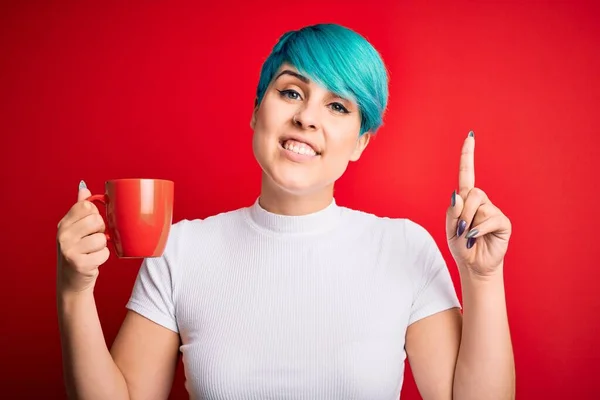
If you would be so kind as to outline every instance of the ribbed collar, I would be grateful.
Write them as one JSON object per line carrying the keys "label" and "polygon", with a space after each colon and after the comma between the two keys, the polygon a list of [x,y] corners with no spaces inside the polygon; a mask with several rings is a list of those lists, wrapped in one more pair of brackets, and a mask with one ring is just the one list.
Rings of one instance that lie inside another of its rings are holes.
{"label": "ribbed collar", "polygon": [[276,234],[312,234],[321,233],[333,229],[340,220],[342,210],[336,203],[335,199],[325,208],[314,213],[298,216],[290,216],[272,213],[261,207],[258,197],[253,205],[248,208],[248,214],[252,223],[262,230],[269,231]]}

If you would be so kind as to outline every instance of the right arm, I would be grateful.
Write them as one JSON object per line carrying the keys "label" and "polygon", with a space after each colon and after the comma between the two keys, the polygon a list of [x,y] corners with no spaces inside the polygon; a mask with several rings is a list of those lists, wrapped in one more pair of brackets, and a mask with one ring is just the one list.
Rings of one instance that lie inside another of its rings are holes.
{"label": "right arm", "polygon": [[98,267],[108,259],[108,251],[104,234],[104,223],[95,206],[85,200],[90,194],[86,188],[79,191],[79,200],[59,223],[57,238],[58,244],[57,303],[65,382],[69,399],[168,399],[174,376],[178,354],[179,338],[178,334],[151,321],[132,311],[128,311],[110,352],[105,341],[96,306],[93,291],[98,272]]}

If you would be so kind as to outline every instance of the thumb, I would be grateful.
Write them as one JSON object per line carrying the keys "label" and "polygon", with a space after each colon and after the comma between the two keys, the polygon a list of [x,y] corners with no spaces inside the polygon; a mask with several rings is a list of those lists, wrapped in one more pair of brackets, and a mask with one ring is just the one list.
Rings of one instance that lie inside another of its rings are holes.
{"label": "thumb", "polygon": [[87,187],[86,183],[82,180],[81,180],[79,184],[78,199],[78,201],[82,201],[91,196],[91,193]]}
{"label": "thumb", "polygon": [[451,200],[451,206],[447,209],[446,218],[446,231],[447,239],[450,240],[456,237],[458,220],[463,210],[464,202],[461,196],[455,190],[452,195]]}

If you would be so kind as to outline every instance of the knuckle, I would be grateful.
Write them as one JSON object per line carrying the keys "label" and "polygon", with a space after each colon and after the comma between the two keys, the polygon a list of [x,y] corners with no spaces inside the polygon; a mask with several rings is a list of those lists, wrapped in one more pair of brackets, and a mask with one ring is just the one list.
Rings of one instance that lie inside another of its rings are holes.
{"label": "knuckle", "polygon": [[495,212],[493,209],[483,208],[483,213],[485,217],[485,218],[489,218],[493,216]]}
{"label": "knuckle", "polygon": [[107,245],[106,236],[102,233],[96,233],[93,238],[94,242],[97,246],[98,247],[104,247]]}
{"label": "knuckle", "polygon": [[89,204],[86,206],[90,211],[91,212],[97,214],[99,214],[99,211],[97,207],[94,203],[87,201],[85,201]]}
{"label": "knuckle", "polygon": [[95,221],[95,225],[98,231],[104,231],[105,227],[105,225],[104,220],[100,214],[96,214]]}
{"label": "knuckle", "polygon": [[77,265],[77,259],[79,258],[77,253],[74,249],[70,248],[71,249],[67,249],[62,252],[63,256],[63,257],[68,264],[74,267],[78,266]]}
{"label": "knuckle", "polygon": [[60,235],[58,236],[56,241],[59,248],[63,254],[64,256],[64,251],[66,247],[67,249],[68,243],[68,242],[64,236],[65,235]]}
{"label": "knuckle", "polygon": [[88,215],[98,213],[98,209],[97,208],[93,203],[86,200],[81,200],[74,204],[72,208],[73,213],[78,216],[84,217]]}
{"label": "knuckle", "polygon": [[93,255],[93,261],[94,265],[99,266],[103,264],[108,260],[110,253],[107,247],[104,247],[104,248],[97,252]]}
{"label": "knuckle", "polygon": [[476,187],[470,190],[469,196],[473,196],[474,198],[478,200],[482,200],[485,199],[486,195],[484,191],[479,188]]}
{"label": "knuckle", "polygon": [[484,205],[480,207],[479,207],[477,211],[477,212],[482,218],[486,219],[493,215],[495,213],[494,212],[493,208],[486,206],[488,205]]}
{"label": "knuckle", "polygon": [[92,231],[98,231],[103,223],[101,216],[98,214],[90,214],[81,221],[85,224],[86,229]]}
{"label": "knuckle", "polygon": [[83,233],[81,236],[86,236],[90,230],[91,231],[93,228],[93,224],[91,218],[87,217],[86,217],[82,219],[73,224],[74,226],[77,225],[79,230]]}
{"label": "knuckle", "polygon": [[57,234],[57,241],[61,249],[66,248],[70,244],[72,235],[70,235],[68,230],[60,229],[59,230]]}
{"label": "knuckle", "polygon": [[106,262],[108,259],[110,255],[110,251],[109,251],[108,247],[105,247],[102,251],[102,263]]}
{"label": "knuckle", "polygon": [[73,214],[78,216],[81,215],[85,215],[88,213],[88,209],[85,206],[84,201],[79,201],[73,205],[70,211]]}
{"label": "knuckle", "polygon": [[84,199],[84,200],[79,201],[81,202],[81,207],[88,211],[88,212],[95,213],[99,212],[97,206],[92,202]]}

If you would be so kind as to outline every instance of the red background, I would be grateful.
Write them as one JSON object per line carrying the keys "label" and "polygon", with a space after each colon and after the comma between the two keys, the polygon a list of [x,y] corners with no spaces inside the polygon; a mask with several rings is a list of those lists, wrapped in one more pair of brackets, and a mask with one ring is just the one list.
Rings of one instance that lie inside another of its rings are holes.
{"label": "red background", "polygon": [[[105,179],[120,177],[172,178],[176,183],[175,220],[202,217],[250,204],[258,194],[260,173],[251,151],[249,123],[260,66],[281,33],[315,22],[338,22],[365,34],[381,52],[391,71],[390,101],[386,124],[359,162],[351,166],[336,188],[339,204],[394,217],[408,216],[427,227],[439,243],[458,288],[457,273],[444,241],[444,213],[457,182],[457,166],[461,142],[471,128],[476,132],[476,182],[511,219],[515,228],[506,262],[506,285],[517,367],[517,399],[590,399],[599,393],[597,331],[600,327],[598,284],[600,255],[595,235],[600,217],[597,197],[600,109],[600,12],[592,2],[441,2],[434,5],[413,5],[406,2],[334,1],[262,2],[250,5],[211,2],[203,5],[146,2],[84,3],[3,2],[0,11],[0,93],[2,249],[1,388],[3,398],[64,397],[55,302],[55,235],[57,222],[76,199],[78,180],[85,179],[93,193],[101,193]],[[112,342],[122,320],[139,262],[112,257],[102,269],[95,293],[107,341]],[[186,398],[181,367],[174,385],[173,398]],[[410,374],[402,391],[405,399],[419,398]]]}

